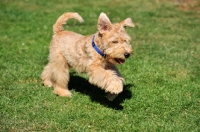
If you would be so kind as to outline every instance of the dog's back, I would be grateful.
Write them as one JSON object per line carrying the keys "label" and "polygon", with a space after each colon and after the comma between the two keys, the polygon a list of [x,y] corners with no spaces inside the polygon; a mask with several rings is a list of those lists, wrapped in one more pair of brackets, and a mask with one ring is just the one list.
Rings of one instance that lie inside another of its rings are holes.
{"label": "dog's back", "polygon": [[[83,42],[84,41],[86,41],[85,36],[82,35],[71,31],[65,30],[64,30],[63,26],[68,20],[73,18],[78,20],[79,22],[83,22],[83,20],[81,16],[77,13],[71,12],[63,14],[59,17],[53,27],[53,34],[54,32],[53,38],[51,42],[50,49],[50,51],[54,52],[56,51],[62,54],[62,55],[67,61],[69,66],[74,68],[76,71],[81,72],[85,72],[86,70],[86,66],[88,62],[87,56],[85,53],[85,46]],[[76,61],[79,60],[81,61]],[[67,51],[69,52],[66,52]]]}

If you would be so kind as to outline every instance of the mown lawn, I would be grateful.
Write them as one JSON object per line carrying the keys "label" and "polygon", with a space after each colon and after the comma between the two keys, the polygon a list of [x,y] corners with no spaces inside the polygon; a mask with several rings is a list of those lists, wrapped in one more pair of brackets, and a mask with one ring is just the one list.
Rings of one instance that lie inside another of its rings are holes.
{"label": "mown lawn", "polygon": [[[114,1],[108,0],[101,1],[61,0],[42,1],[36,0],[1,0],[0,3],[0,107],[0,131],[4,132],[35,131],[59,132],[72,131],[87,131],[130,132],[135,131],[146,132],[153,131],[196,132],[200,131],[200,3],[196,0],[183,0],[182,2],[174,0],[168,0],[164,1],[156,0],[118,0]],[[40,75],[44,67],[48,61],[48,49],[52,34],[52,27],[58,17],[65,12],[69,11],[78,12],[83,18],[85,22],[80,24],[78,21],[70,20],[68,24],[68,30],[75,31],[87,35],[97,32],[97,20],[100,13],[104,12],[108,15],[112,22],[118,22],[123,20],[128,17],[131,17],[136,26],[134,29],[128,28],[127,31],[132,38],[132,45],[135,53],[128,59],[124,65],[120,65],[119,68],[126,81],[124,92],[119,95],[114,102],[109,102],[106,98],[106,94],[98,88],[88,83],[86,74],[78,75],[75,71],[71,70],[71,80],[69,86],[73,94],[72,99],[59,97],[53,94],[51,89],[42,86]]]}

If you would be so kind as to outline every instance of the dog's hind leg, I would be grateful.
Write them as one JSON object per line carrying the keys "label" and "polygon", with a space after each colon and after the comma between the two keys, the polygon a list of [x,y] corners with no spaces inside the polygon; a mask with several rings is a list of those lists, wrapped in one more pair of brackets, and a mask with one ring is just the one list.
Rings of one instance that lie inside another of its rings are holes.
{"label": "dog's hind leg", "polygon": [[68,89],[69,75],[69,64],[68,66],[67,62],[63,56],[59,53],[54,53],[54,55],[51,55],[50,58],[52,76],[52,79],[54,90],[53,92],[58,95],[60,96],[64,96],[71,97],[71,93]]}
{"label": "dog's hind leg", "polygon": [[41,75],[42,81],[43,81],[43,85],[48,87],[52,87],[53,85],[51,77],[52,77],[51,65],[49,62],[47,66],[46,65]]}

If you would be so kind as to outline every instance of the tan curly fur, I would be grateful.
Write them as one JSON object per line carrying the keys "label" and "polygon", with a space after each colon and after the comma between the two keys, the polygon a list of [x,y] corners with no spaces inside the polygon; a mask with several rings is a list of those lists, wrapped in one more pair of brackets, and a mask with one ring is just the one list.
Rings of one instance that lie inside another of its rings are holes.
{"label": "tan curly fur", "polygon": [[[84,36],[80,34],[74,32],[68,31],[63,31],[63,24],[65,24],[67,20],[73,18],[83,22],[82,17],[77,13],[70,12],[64,14],[60,16],[56,22],[53,27],[53,32],[54,34],[50,46],[49,62],[45,67],[42,73],[41,77],[45,86],[52,87],[54,88],[54,93],[60,96],[64,96],[71,97],[71,93],[68,89],[69,76],[69,72],[70,68],[74,69],[78,72],[85,72],[89,77],[89,82],[99,87],[108,92],[108,99],[113,100],[117,95],[123,91],[123,84],[124,80],[115,65],[118,64],[123,64],[132,52],[132,49],[130,43],[131,39],[129,35],[125,32],[125,27],[135,27],[130,17],[119,23],[112,24],[108,18],[105,13],[101,13],[98,19],[98,23],[97,25],[98,31],[94,34],[88,36]],[[96,45],[106,56],[104,57],[97,53],[97,51],[93,48],[92,44],[92,40],[93,36]]]}

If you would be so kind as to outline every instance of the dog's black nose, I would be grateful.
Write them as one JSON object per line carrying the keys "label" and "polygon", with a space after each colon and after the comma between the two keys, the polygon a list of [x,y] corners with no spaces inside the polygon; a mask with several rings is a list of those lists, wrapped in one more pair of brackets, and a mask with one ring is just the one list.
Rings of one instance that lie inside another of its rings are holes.
{"label": "dog's black nose", "polygon": [[128,53],[126,53],[124,54],[125,58],[127,58],[131,55]]}

